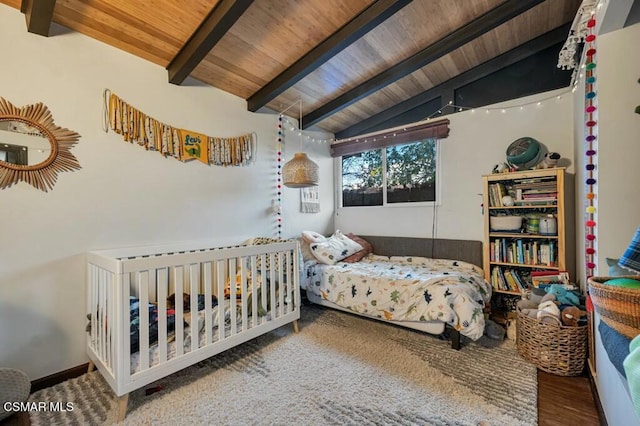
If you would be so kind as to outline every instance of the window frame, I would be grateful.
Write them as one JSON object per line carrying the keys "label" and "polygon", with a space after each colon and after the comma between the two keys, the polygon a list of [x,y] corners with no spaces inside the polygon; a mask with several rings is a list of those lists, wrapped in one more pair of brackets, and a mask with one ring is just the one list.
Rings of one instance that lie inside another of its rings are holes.
{"label": "window frame", "polygon": [[382,150],[382,167],[384,171],[383,178],[383,201],[382,205],[360,206],[343,206],[343,197],[342,156],[335,157],[334,166],[334,178],[336,193],[336,202],[337,210],[357,208],[365,209],[396,208],[432,207],[441,205],[441,178],[442,174],[441,153],[440,139],[436,137],[424,138],[413,141],[404,142],[400,145],[406,145],[419,142],[429,139],[435,140],[435,147],[436,169],[435,174],[436,178],[435,191],[435,201],[402,202],[398,203],[387,203],[387,158],[386,151],[387,147],[377,147],[366,151]]}

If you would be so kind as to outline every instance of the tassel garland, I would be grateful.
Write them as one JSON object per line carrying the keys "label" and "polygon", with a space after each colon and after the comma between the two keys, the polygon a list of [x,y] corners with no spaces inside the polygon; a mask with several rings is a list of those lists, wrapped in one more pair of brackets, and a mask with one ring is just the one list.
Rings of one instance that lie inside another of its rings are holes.
{"label": "tassel garland", "polygon": [[124,141],[137,144],[150,151],[156,151],[167,157],[172,157],[182,161],[187,161],[196,159],[208,165],[231,166],[244,166],[255,160],[256,148],[256,134],[252,133],[230,138],[213,137],[182,129],[175,128],[160,122],[146,115],[127,103],[107,89],[105,93],[105,103],[107,104],[108,128],[123,136]]}

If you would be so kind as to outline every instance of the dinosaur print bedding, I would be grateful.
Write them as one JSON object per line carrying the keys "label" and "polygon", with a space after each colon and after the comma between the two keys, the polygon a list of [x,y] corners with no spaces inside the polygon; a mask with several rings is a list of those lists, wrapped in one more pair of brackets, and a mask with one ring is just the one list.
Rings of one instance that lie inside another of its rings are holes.
{"label": "dinosaur print bedding", "polygon": [[491,285],[485,281],[481,268],[466,262],[451,260],[417,257],[369,255],[357,263],[338,262],[334,265],[326,265],[307,261],[300,285],[323,299],[362,315],[396,321],[427,321],[438,320],[447,323],[469,338],[476,340],[483,335],[485,323],[483,313],[484,304],[489,302],[491,295]]}

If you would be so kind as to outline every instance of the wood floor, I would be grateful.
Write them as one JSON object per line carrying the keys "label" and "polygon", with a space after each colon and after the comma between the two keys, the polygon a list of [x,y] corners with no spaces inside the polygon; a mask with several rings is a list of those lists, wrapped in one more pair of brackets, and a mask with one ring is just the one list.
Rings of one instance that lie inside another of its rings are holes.
{"label": "wood floor", "polygon": [[587,376],[567,377],[559,376],[543,372],[538,369],[538,408],[539,426],[565,426],[569,425],[592,426],[604,425],[605,423],[600,420],[596,404],[591,390],[590,381]]}

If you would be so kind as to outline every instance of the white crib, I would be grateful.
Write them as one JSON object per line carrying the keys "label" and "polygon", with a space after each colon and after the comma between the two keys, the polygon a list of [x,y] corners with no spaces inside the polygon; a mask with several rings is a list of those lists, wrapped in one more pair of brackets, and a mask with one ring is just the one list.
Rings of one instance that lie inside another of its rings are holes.
{"label": "white crib", "polygon": [[[87,257],[87,315],[90,325],[87,336],[87,351],[91,361],[89,368],[97,367],[119,398],[118,420],[125,418],[129,392],[291,322],[297,333],[300,314],[299,264],[297,241],[288,241],[264,245],[193,249],[177,251],[144,248],[88,252]],[[136,298],[139,303],[139,350],[132,354],[130,297]],[[176,294],[174,330],[170,334],[167,330],[167,318],[171,319],[167,296]],[[149,330],[151,316],[146,314],[150,306],[157,314],[157,330],[152,339]],[[233,288],[245,284],[237,296],[233,290],[230,299],[224,299],[225,284]],[[204,308],[198,311],[198,301],[204,299]],[[181,302],[183,293],[187,294],[185,303],[188,310]],[[214,306],[213,296],[217,296],[218,306]]]}

